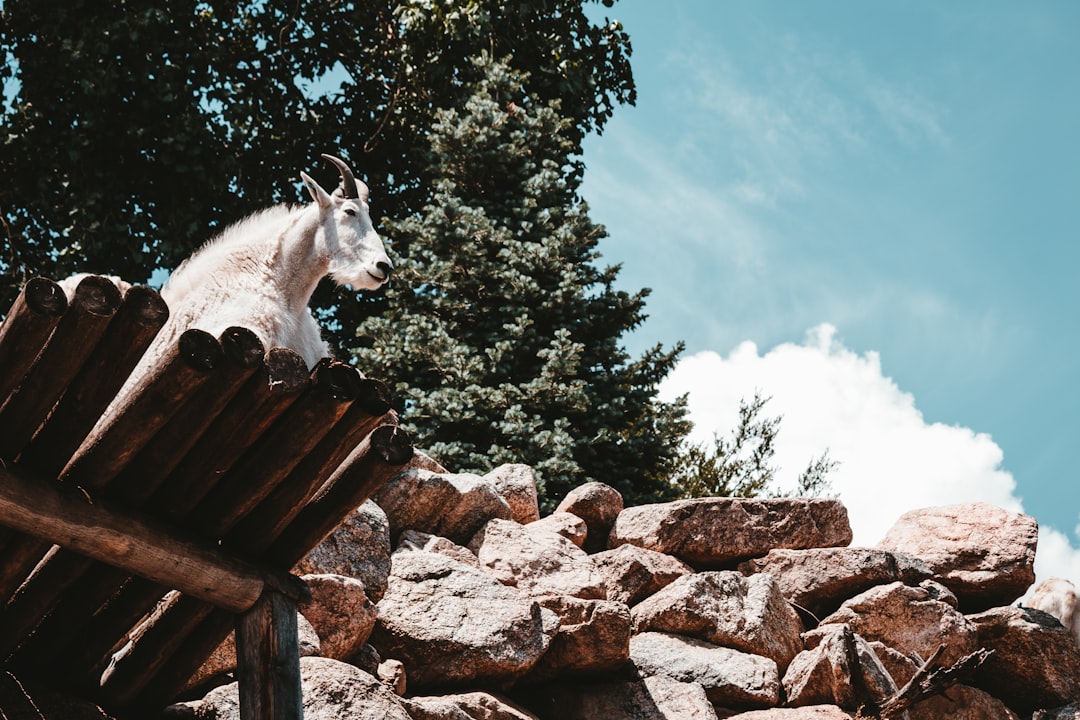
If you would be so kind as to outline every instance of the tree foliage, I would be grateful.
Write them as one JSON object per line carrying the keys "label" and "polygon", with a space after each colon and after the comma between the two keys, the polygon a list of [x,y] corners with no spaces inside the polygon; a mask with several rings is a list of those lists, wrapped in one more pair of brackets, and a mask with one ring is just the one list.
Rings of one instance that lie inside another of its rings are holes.
{"label": "tree foliage", "polygon": [[740,497],[781,496],[813,497],[827,495],[831,488],[828,476],[839,464],[830,458],[827,450],[811,461],[798,477],[795,489],[784,493],[775,484],[778,467],[773,463],[782,417],[763,417],[763,410],[769,399],[756,392],[752,400],[740,402],[738,423],[728,437],[714,436],[712,444],[684,443],[669,480],[679,489],[681,497],[733,496]]}
{"label": "tree foliage", "polygon": [[578,193],[584,135],[600,131],[617,105],[634,101],[629,39],[616,22],[592,23],[579,0],[425,0],[299,3],[126,0],[5,0],[0,7],[0,47],[4,48],[4,134],[0,140],[0,216],[5,243],[0,304],[6,308],[27,276],[63,277],[76,270],[112,273],[137,282],[177,263],[224,225],[262,206],[302,198],[296,175],[302,168],[333,185],[335,170],[318,166],[318,153],[330,151],[344,156],[372,186],[372,205],[401,271],[388,293],[364,294],[322,286],[315,299],[343,352],[353,349],[366,372],[398,384],[407,421],[424,446],[457,469],[484,469],[503,460],[536,465],[550,499],[590,477],[618,486],[630,502],[667,497],[672,491],[664,478],[686,427],[683,405],[658,403],[655,391],[679,351],[656,348],[633,360],[621,347],[621,336],[642,321],[645,295],[614,290],[617,268],[598,266],[595,247],[604,230],[591,222]]}
{"label": "tree foliage", "polygon": [[598,268],[596,246],[604,230],[591,222],[577,192],[581,166],[559,105],[526,93],[527,78],[485,55],[474,64],[483,76],[462,106],[439,111],[431,128],[426,174],[436,193],[420,213],[390,225],[401,259],[385,315],[365,321],[357,334],[375,341],[357,351],[360,366],[397,380],[408,425],[426,449],[452,468],[483,471],[495,464],[531,458],[549,506],[582,479],[602,480],[619,488],[629,502],[663,498],[671,493],[662,478],[687,427],[683,404],[664,404],[655,399],[656,385],[670,371],[678,351],[655,350],[633,363],[620,346],[621,335],[642,321],[645,291],[632,295],[613,289],[617,268]]}

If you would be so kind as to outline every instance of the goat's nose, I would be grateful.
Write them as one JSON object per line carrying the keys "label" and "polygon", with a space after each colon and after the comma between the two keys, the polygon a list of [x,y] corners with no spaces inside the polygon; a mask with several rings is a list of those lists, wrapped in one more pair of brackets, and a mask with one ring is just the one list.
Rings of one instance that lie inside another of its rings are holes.
{"label": "goat's nose", "polygon": [[389,278],[393,271],[393,265],[388,261],[378,261],[375,266],[381,271],[384,276],[384,279],[389,279]]}

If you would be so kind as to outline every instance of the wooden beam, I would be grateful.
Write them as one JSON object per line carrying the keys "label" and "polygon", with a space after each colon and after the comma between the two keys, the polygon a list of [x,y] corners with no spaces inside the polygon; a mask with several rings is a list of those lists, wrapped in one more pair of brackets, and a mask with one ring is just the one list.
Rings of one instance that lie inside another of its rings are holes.
{"label": "wooden beam", "polygon": [[9,310],[6,319],[0,327],[0,405],[21,381],[67,308],[67,298],[61,287],[53,281],[43,278],[32,278],[23,288],[19,296]]}
{"label": "wooden beam", "polygon": [[236,632],[237,673],[241,720],[302,720],[303,716],[296,603],[292,599],[275,592],[267,592],[253,607],[238,618]]}
{"label": "wooden beam", "polygon": [[239,613],[252,606],[262,593],[266,580],[265,572],[196,543],[175,537],[149,521],[119,512],[92,498],[78,488],[28,480],[9,468],[0,467],[0,524],[40,538],[163,584],[210,603]]}

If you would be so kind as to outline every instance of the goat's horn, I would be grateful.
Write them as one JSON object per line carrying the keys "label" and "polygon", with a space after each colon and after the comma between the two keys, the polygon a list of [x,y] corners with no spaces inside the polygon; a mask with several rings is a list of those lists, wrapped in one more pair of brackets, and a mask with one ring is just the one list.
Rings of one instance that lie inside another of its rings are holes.
{"label": "goat's horn", "polygon": [[343,190],[343,197],[349,199],[358,199],[357,187],[355,178],[350,168],[344,161],[337,157],[327,154],[322,154],[321,157],[329,161],[335,165],[341,174]]}

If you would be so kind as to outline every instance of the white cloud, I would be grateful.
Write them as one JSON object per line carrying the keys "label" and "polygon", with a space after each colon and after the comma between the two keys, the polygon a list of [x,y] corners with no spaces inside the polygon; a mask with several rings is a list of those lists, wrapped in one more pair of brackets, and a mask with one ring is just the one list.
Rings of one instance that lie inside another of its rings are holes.
{"label": "white cloud", "polygon": [[[835,328],[825,323],[810,330],[803,344],[784,343],[762,354],[754,343],[743,342],[726,357],[707,351],[683,359],[661,387],[661,396],[668,400],[688,392],[690,415],[695,424],[694,441],[707,441],[715,433],[724,435],[736,424],[739,399],[749,399],[757,389],[772,399],[765,408],[768,415],[783,415],[776,457],[780,484],[790,488],[805,465],[824,450],[841,463],[831,476],[833,488],[849,511],[856,545],[875,545],[903,512],[922,507],[980,501],[1017,511],[1023,510],[1014,478],[1001,467],[1003,451],[988,435],[963,427],[927,422],[916,406],[915,398],[883,374],[877,353],[856,354],[837,340]],[[1040,577],[1056,575],[1080,581],[1080,554],[1064,534],[1051,528],[1041,528],[1037,567]]]}

